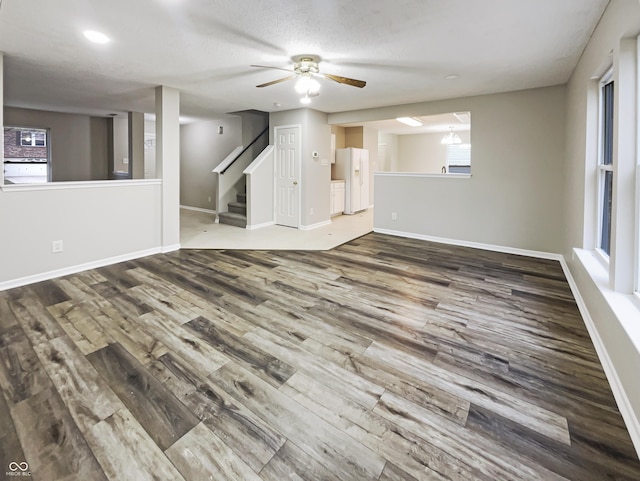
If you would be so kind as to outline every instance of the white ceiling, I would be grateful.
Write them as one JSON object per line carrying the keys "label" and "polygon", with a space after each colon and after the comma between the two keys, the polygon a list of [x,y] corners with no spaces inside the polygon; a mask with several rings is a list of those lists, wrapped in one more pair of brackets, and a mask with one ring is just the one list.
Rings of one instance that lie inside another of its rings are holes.
{"label": "white ceiling", "polygon": [[[181,115],[206,118],[244,109],[271,111],[302,107],[290,81],[260,89],[254,86],[288,75],[282,71],[251,68],[250,63],[291,67],[291,55],[312,54],[322,56],[321,71],[368,81],[363,90],[322,79],[321,94],[308,106],[327,113],[554,85],[566,82],[609,0],[231,0],[0,0],[0,50],[5,52],[5,105],[99,114],[130,111],[154,111],[153,87],[162,84],[181,90]],[[81,36],[84,29],[101,30],[113,40],[105,46],[92,45]],[[452,81],[444,78],[453,73],[460,76]]]}

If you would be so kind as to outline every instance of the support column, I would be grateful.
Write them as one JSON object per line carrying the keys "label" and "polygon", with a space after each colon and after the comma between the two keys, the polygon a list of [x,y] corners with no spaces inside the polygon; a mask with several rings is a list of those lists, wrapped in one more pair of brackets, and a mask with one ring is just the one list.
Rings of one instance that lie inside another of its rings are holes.
{"label": "support column", "polygon": [[0,126],[2,130],[3,135],[0,135],[0,185],[4,185],[4,120],[3,114],[4,110],[4,91],[3,87],[4,69],[4,52],[0,51]]}
{"label": "support column", "polygon": [[179,116],[179,90],[163,86],[158,86],[155,91],[156,105],[156,176],[162,179],[162,211],[161,244],[163,253],[180,249],[180,139]]}
{"label": "support column", "polygon": [[144,113],[136,112],[128,112],[128,151],[130,178],[135,179],[144,179]]}

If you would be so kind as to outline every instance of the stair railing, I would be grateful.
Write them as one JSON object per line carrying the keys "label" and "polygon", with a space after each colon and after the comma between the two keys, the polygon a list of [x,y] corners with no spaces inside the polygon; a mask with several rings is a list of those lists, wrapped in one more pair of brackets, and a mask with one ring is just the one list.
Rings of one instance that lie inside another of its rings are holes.
{"label": "stair railing", "polygon": [[[227,207],[228,203],[235,200],[237,194],[244,193],[245,188],[243,171],[268,144],[268,134],[269,129],[267,126],[260,134],[245,147],[238,147],[217,166],[212,171],[216,176],[215,182],[216,190],[216,204],[215,208],[217,213],[221,212]],[[216,214],[216,223],[220,217]]]}
{"label": "stair railing", "polygon": [[221,174],[225,174],[225,173],[236,161],[256,143],[263,135],[269,131],[269,127],[267,126],[256,138],[252,140],[250,144],[245,147],[230,163],[224,167],[220,173]]}

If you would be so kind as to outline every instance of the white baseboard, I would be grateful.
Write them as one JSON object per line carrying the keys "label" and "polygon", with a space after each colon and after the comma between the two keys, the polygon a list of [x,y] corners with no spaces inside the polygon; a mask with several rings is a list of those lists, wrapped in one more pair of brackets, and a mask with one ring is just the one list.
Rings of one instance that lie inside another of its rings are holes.
{"label": "white baseboard", "polygon": [[432,242],[473,248],[491,251],[525,256],[559,261],[563,260],[563,256],[560,254],[516,248],[511,247],[488,244],[438,237],[400,231],[374,228],[374,232],[384,234],[415,239],[428,241]]}
{"label": "white baseboard", "polygon": [[301,225],[298,230],[301,230],[306,231],[315,229],[323,226],[330,225],[331,225],[331,220],[328,220],[314,224],[305,226]]}
{"label": "white baseboard", "polygon": [[618,407],[637,453],[640,458],[640,419],[637,417],[613,363],[594,323],[586,304],[570,271],[568,265],[563,257],[560,262],[564,273],[574,297],[577,305],[606,376]]}
{"label": "white baseboard", "polygon": [[261,228],[270,226],[275,225],[275,222],[273,221],[263,223],[254,225],[247,225],[246,228],[248,230],[253,230]]}
{"label": "white baseboard", "polygon": [[180,205],[180,209],[190,210],[193,211],[206,213],[214,215],[216,214],[216,210],[207,209],[195,207],[190,206]]}
{"label": "white baseboard", "polygon": [[152,248],[127,254],[76,265],[43,273],[3,282],[0,282],[0,291],[14,288],[55,278],[77,273],[83,271],[97,268],[160,253],[161,248]]}
{"label": "white baseboard", "polygon": [[175,251],[180,250],[181,246],[181,244],[177,243],[179,244],[175,244],[166,246],[162,246],[160,252],[163,253],[167,253]]}

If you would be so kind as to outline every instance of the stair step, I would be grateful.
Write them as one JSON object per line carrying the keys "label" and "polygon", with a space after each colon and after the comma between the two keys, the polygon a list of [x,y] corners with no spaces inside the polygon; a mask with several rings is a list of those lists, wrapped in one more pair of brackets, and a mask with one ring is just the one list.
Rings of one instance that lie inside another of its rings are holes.
{"label": "stair step", "polygon": [[244,203],[246,203],[246,193],[241,193],[243,194],[237,194],[237,202]]}
{"label": "stair step", "polygon": [[240,202],[229,202],[228,204],[229,212],[234,213],[242,214],[246,216],[246,203]]}
{"label": "stair step", "polygon": [[224,224],[240,227],[246,228],[247,224],[247,219],[246,215],[241,214],[232,212],[223,212],[218,214],[219,223]]}

